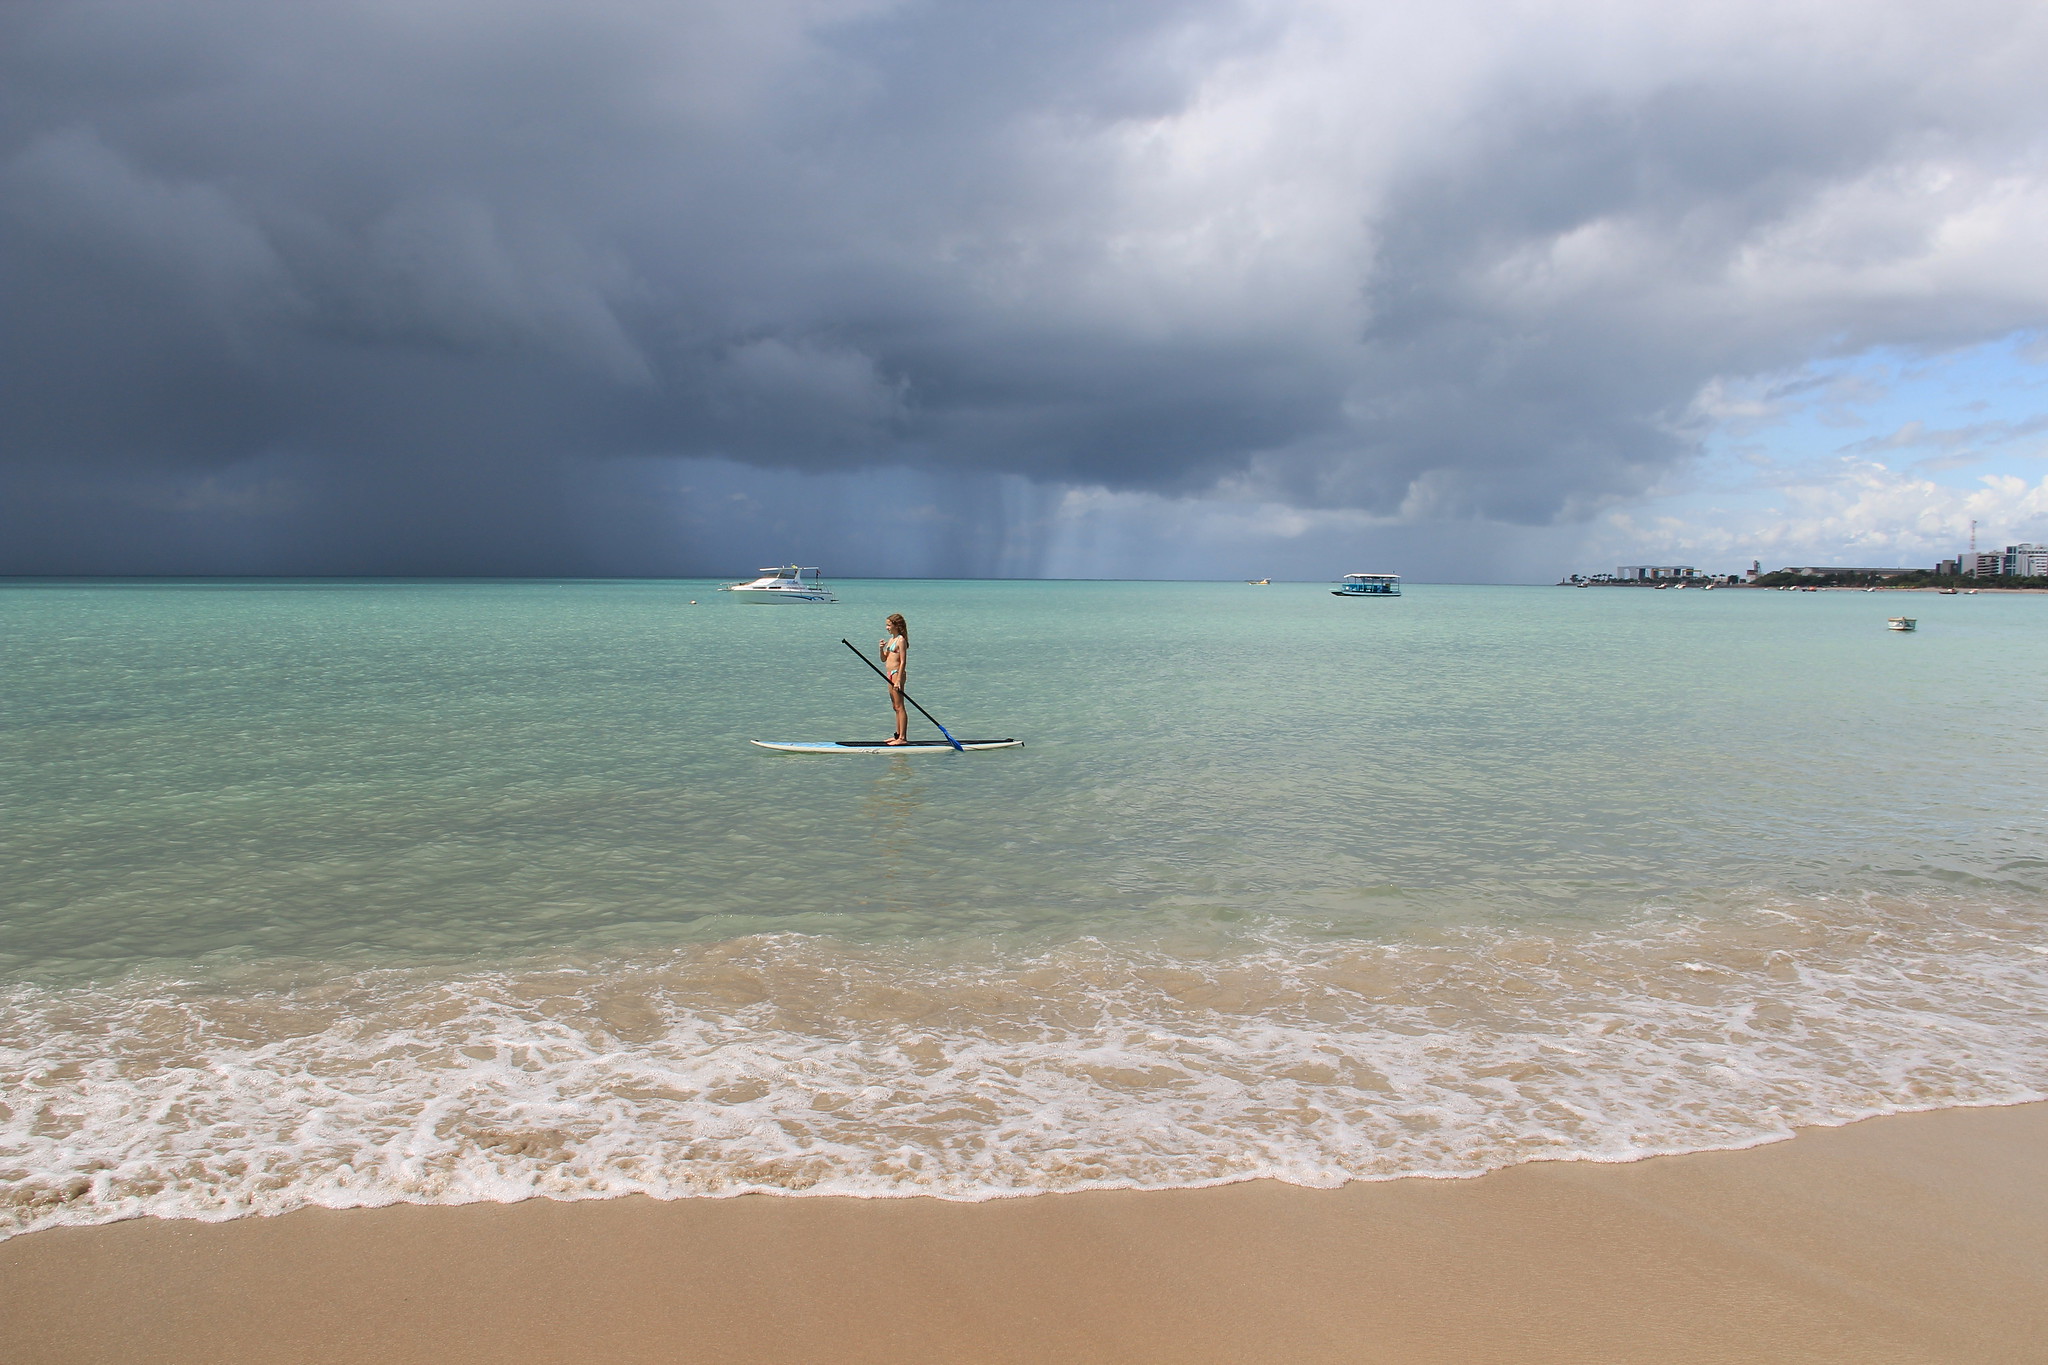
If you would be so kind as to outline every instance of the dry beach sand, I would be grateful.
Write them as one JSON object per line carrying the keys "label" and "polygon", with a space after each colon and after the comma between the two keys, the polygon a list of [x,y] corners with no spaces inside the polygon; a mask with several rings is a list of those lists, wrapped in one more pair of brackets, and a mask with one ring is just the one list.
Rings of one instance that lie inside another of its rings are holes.
{"label": "dry beach sand", "polygon": [[1459,1362],[1970,1362],[2048,1361],[2048,1104],[1885,1117],[1752,1150],[1660,1158],[1627,1165],[1531,1164],[1464,1181],[1406,1180],[1313,1191],[1264,1181],[1203,1190],[1069,1194],[983,1203],[762,1197],[306,1211],[218,1224],[150,1220],[34,1233],[0,1245],[0,1340],[12,1365],[70,1362],[383,1362],[889,1362]]}

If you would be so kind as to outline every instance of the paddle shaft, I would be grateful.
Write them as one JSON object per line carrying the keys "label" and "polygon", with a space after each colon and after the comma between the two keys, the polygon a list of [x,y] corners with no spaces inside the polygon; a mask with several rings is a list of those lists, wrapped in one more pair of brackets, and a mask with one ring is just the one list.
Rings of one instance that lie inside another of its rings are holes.
{"label": "paddle shaft", "polygon": [[[927,711],[904,691],[891,683],[891,687],[906,701],[937,728],[956,751],[965,752],[963,746]],[[891,681],[885,673],[858,648],[842,637],[842,643],[887,683]]]}

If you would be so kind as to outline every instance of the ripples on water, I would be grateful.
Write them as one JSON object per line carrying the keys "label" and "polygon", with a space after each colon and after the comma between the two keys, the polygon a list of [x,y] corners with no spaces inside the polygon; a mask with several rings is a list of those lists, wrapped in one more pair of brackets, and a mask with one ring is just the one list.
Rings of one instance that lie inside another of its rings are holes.
{"label": "ripples on water", "polygon": [[[1465,1174],[1535,1157],[1617,1158],[1769,1140],[1796,1126],[1910,1108],[2039,1098],[2048,1074],[2048,916],[2033,765],[2047,735],[2031,690],[2048,660],[2048,600],[1941,599],[1903,639],[1873,596],[1421,588],[1396,603],[1337,602],[1311,586],[851,583],[837,609],[686,606],[702,584],[0,589],[10,640],[0,774],[9,811],[0,993],[0,1227],[388,1202],[767,1191],[987,1197],[1052,1189]],[[763,754],[743,739],[878,734],[888,715],[842,648],[898,608],[912,619],[918,694],[955,728],[1020,734],[1028,749],[973,757],[801,759]]]}

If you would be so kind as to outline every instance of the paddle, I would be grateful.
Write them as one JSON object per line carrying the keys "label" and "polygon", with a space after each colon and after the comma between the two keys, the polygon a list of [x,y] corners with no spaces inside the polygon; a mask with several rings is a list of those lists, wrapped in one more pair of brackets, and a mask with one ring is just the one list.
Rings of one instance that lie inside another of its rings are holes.
{"label": "paddle", "polygon": [[[965,752],[963,746],[927,711],[905,692],[902,697],[922,715],[939,729],[941,733],[956,751]],[[868,666],[888,683],[888,676],[858,648],[842,637],[842,643]]]}

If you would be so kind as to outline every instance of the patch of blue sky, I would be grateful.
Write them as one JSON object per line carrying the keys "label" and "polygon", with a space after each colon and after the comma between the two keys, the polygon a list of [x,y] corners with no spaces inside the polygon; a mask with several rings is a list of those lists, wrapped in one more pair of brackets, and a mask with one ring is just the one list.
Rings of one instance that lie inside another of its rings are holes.
{"label": "patch of blue sky", "polygon": [[1974,520],[1983,545],[2048,539],[2048,333],[2030,330],[1942,353],[1889,347],[1815,360],[1792,371],[1717,382],[1703,390],[1685,422],[1701,454],[1640,501],[1612,512],[1587,537],[1581,553],[1596,560],[1618,556],[1726,568],[1759,558],[1768,567],[1790,563],[1927,566],[1964,548]]}
{"label": "patch of blue sky", "polygon": [[1983,344],[1931,355],[1888,347],[1810,363],[1798,371],[1728,386],[1707,404],[1711,426],[1704,443],[1710,464],[1734,463],[1759,472],[1821,460],[1862,459],[1953,487],[1975,486],[1984,474],[2010,474],[2037,481],[2048,458],[2048,335],[2031,330]]}

